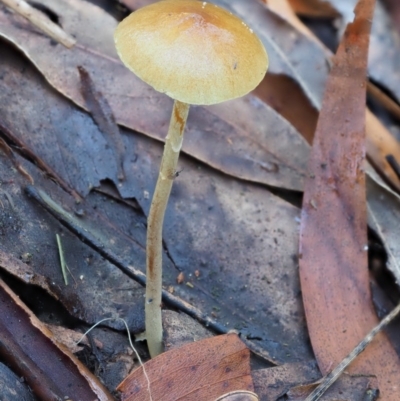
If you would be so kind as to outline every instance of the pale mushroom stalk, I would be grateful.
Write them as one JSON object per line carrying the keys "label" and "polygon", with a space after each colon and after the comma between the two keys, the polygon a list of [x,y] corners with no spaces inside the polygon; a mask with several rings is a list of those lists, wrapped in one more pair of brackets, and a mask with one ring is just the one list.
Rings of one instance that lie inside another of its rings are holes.
{"label": "pale mushroom stalk", "polygon": [[162,352],[161,298],[162,280],[162,226],[168,199],[176,173],[178,156],[182,143],[184,128],[190,105],[212,105],[243,96],[255,88],[264,77],[268,66],[268,56],[262,42],[246,24],[227,10],[205,1],[189,0],[164,0],[153,3],[134,12],[119,24],[114,34],[117,51],[124,64],[140,78],[158,91],[167,95],[175,100],[170,126],[165,145],[161,168],[148,218],[147,251],[147,274],[145,311],[146,335],[151,356],[155,356]]}
{"label": "pale mushroom stalk", "polygon": [[182,144],[184,131],[190,105],[179,101],[175,100],[170,122],[168,133],[166,137],[163,155],[160,170],[153,197],[148,218],[147,236],[146,291],[145,314],[146,337],[150,354],[153,357],[159,354],[163,351],[162,342],[162,325],[161,306],[162,284],[162,231],[165,212],[173,183],[176,174],[179,155]]}

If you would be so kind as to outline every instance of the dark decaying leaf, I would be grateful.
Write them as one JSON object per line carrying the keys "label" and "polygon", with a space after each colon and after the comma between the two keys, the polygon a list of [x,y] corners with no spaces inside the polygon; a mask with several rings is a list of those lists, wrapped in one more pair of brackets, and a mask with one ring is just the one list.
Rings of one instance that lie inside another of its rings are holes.
{"label": "dark decaying leaf", "polygon": [[252,375],[254,384],[255,391],[260,397],[260,401],[275,401],[282,397],[293,387],[315,382],[322,377],[318,367],[314,361],[302,362],[284,364],[280,366],[252,371]]}
{"label": "dark decaying leaf", "polygon": [[[45,290],[48,294],[57,299],[57,295],[52,291],[48,278],[41,275],[36,271],[30,263],[33,256],[31,253],[27,252],[20,255],[20,258],[15,258],[8,252],[0,250],[0,265],[2,269],[19,278],[19,279],[27,284],[38,286]],[[8,220],[13,220],[12,213],[8,215]],[[3,211],[3,217],[8,213]],[[7,211],[11,209],[6,208]],[[15,223],[18,225],[18,222]],[[25,262],[21,261],[24,260]]]}
{"label": "dark decaying leaf", "polygon": [[183,313],[179,313],[171,310],[164,310],[162,314],[163,322],[163,337],[165,349],[166,351],[174,348],[177,348],[185,344],[211,337],[212,335],[212,331],[207,329],[197,321]]}
{"label": "dark decaying leaf", "polygon": [[0,281],[0,353],[2,358],[21,376],[25,379],[36,395],[44,401],[51,401],[58,399],[70,398],[81,401],[112,401],[113,398],[94,376],[90,373],[88,369],[75,358],[67,349],[56,342],[51,333],[28,309],[4,282]]}
{"label": "dark decaying leaf", "polygon": [[109,104],[107,100],[100,91],[97,90],[93,81],[90,75],[82,66],[78,66],[81,82],[81,89],[82,95],[85,101],[85,105],[88,109],[97,125],[103,133],[103,134],[108,135],[108,141],[112,146],[114,157],[117,161],[118,175],[118,180],[123,180],[125,176],[123,169],[124,157],[125,151],[123,141],[121,137],[120,132]]}
{"label": "dark decaying leaf", "polygon": [[[92,324],[105,317],[125,316],[132,330],[136,332],[143,329],[143,288],[133,281],[127,282],[127,278],[112,265],[63,229],[55,220],[47,218],[49,214],[31,204],[23,193],[23,187],[29,182],[14,171],[2,153],[3,207],[0,211],[1,222],[0,233],[2,237],[0,249],[17,259],[21,258],[30,265],[26,273],[43,278],[50,289],[39,283],[45,289],[58,298],[72,315]],[[20,56],[1,42],[3,78],[0,82],[0,96],[10,94],[10,101],[16,109],[9,120],[21,124],[22,137],[26,140],[26,146],[39,161],[41,151],[46,152],[46,159],[58,165],[60,169],[75,177],[77,181],[91,180],[100,169],[107,169],[117,175],[116,163],[102,133],[87,114],[80,111],[52,90],[33,68]],[[114,204],[120,207],[117,215],[124,211],[126,226],[136,238],[127,247],[130,251],[130,257],[138,263],[144,264],[145,222],[143,215],[123,204]],[[113,206],[106,197],[95,194],[91,205],[87,209],[46,180],[36,168],[32,172],[35,181],[45,189],[50,185],[49,192],[56,191],[77,218],[97,209],[106,215]],[[72,272],[71,285],[65,286],[62,278],[55,236],[60,233],[67,264]],[[35,154],[35,137],[46,135],[43,145]],[[80,165],[71,164],[70,154],[76,153]],[[83,142],[88,144],[87,152],[80,152],[78,144]],[[33,116],[40,116],[38,120],[27,117],[29,109]],[[4,197],[4,193],[8,193],[13,205]],[[22,110],[17,106],[27,98]],[[120,321],[113,326],[124,328]],[[6,110],[6,104],[2,102],[2,110]],[[102,144],[101,149],[97,144],[99,140]],[[28,162],[27,169],[32,168]]]}
{"label": "dark decaying leaf", "polygon": [[[205,316],[212,317],[226,330],[233,328],[240,330],[243,336],[278,362],[298,360],[311,357],[300,298],[297,270],[297,235],[299,210],[262,188],[227,177],[186,157],[182,157],[180,164],[181,173],[174,184],[165,226],[164,282],[165,288],[173,288],[174,295],[196,306]],[[25,181],[11,172],[4,160],[4,181],[15,181],[7,189],[15,199],[16,210],[4,209],[3,214],[14,216],[19,225],[17,230],[6,231],[0,249],[12,253],[16,258],[27,252],[34,254],[31,262],[36,271],[56,284],[50,287],[72,315],[91,323],[106,317],[126,317],[133,332],[143,329],[143,290],[116,269],[114,265],[100,256],[101,249],[91,250],[20,193]],[[12,129],[23,132],[31,147],[35,149],[35,138],[47,144],[35,151],[64,164],[63,169],[85,188],[84,180],[95,179],[97,167],[116,178],[116,166],[103,135],[87,114],[78,110],[47,86],[27,62],[4,45],[2,92],[10,96],[1,103]],[[115,194],[111,203],[108,196],[93,192],[79,204],[42,177],[34,167],[25,163],[37,186],[49,194],[50,198],[76,221],[83,235],[89,233],[99,239],[103,247],[112,251],[120,263],[144,272],[145,262],[145,216]],[[125,165],[126,180],[122,184],[147,214],[163,146],[141,135],[121,131],[126,148]],[[65,287],[62,280],[54,235],[60,232],[67,263],[77,283]],[[27,96],[31,102],[24,104],[24,113],[7,111],[10,104],[23,102]],[[179,286],[175,280],[181,271],[187,279]],[[68,163],[74,153],[80,161],[79,165]],[[22,93],[11,83],[23,81]],[[44,104],[46,108],[42,113],[35,108]],[[122,328],[121,322],[107,324]],[[79,148],[85,142],[86,150]]]}
{"label": "dark decaying leaf", "polygon": [[249,351],[239,339],[236,334],[228,334],[196,342],[166,352],[152,359],[134,371],[119,385],[118,389],[122,394],[122,401],[148,401],[150,391],[153,400],[175,401],[180,400],[190,401],[207,400],[214,400],[226,393],[237,390],[253,391],[253,385],[250,373],[250,364]]}
{"label": "dark decaying leaf", "polygon": [[387,262],[387,266],[393,274],[398,285],[400,282],[400,250],[399,246],[400,224],[400,199],[399,195],[390,189],[372,170],[369,175],[374,178],[367,178],[367,189],[369,194],[368,209],[368,222],[371,228],[374,229],[385,246],[388,258]]}
{"label": "dark decaying leaf", "polygon": [[[40,2],[64,17],[62,26],[77,37],[79,43],[70,50],[53,44],[48,38],[32,33],[20,17],[11,15],[0,7],[0,35],[17,45],[33,62],[55,88],[83,108],[85,104],[80,91],[80,82],[77,67],[81,66],[87,70],[92,78],[96,88],[102,92],[109,102],[118,123],[161,140],[165,137],[172,108],[172,99],[155,91],[124,67],[117,57],[113,42],[113,31],[118,23],[96,6],[74,0],[64,0],[57,2],[44,0]],[[253,95],[210,107],[193,107],[190,112],[183,148],[184,151],[226,173],[255,182],[259,182],[290,189],[300,190],[305,172],[305,161],[308,150],[305,142],[291,125]],[[49,160],[49,164],[76,189],[83,195],[87,195],[91,182],[76,182],[62,170],[64,166]],[[131,197],[130,186],[122,185],[120,190],[124,197]],[[97,180],[107,178],[100,167]],[[88,172],[82,171],[81,177],[85,177]],[[44,145],[39,141],[35,148]],[[69,157],[74,161],[74,152]],[[6,115],[5,122],[10,117]]]}
{"label": "dark decaying leaf", "polygon": [[[314,139],[313,148],[309,163],[310,176],[307,180],[303,202],[301,236],[300,275],[309,331],[314,351],[321,371],[325,374],[341,361],[378,322],[376,315],[372,307],[368,276],[367,261],[366,211],[364,170],[365,82],[369,33],[374,1],[362,0],[357,5],[355,21],[349,27],[335,57]],[[397,356],[384,335],[379,335],[361,356],[350,367],[349,371],[377,375],[382,396],[386,400],[397,400],[398,390],[395,384],[400,373],[400,364]]]}

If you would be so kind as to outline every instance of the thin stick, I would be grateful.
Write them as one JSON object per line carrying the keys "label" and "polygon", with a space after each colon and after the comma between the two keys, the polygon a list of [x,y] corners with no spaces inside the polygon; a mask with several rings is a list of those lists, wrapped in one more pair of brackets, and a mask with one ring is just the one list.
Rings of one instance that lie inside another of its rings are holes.
{"label": "thin stick", "polygon": [[56,24],[49,19],[42,13],[31,6],[24,0],[0,0],[2,2],[7,6],[12,9],[18,14],[24,17],[28,20],[35,26],[41,30],[53,39],[62,44],[66,47],[69,48],[73,47],[76,43],[75,39],[64,31]]}
{"label": "thin stick", "polygon": [[147,252],[146,275],[147,279],[146,290],[145,315],[146,337],[151,357],[155,357],[162,352],[162,331],[161,308],[162,284],[162,229],[165,212],[174,179],[176,176],[178,159],[183,139],[183,134],[189,110],[189,105],[175,100],[168,133],[166,140],[159,175],[153,197],[148,218],[147,237]]}
{"label": "thin stick", "polygon": [[335,381],[339,378],[342,373],[358,355],[362,352],[378,333],[380,331],[384,328],[399,314],[400,310],[400,304],[394,308],[392,312],[387,315],[377,326],[372,329],[356,347],[350,353],[347,357],[338,364],[336,368],[329,373],[323,380],[317,388],[307,397],[305,401],[317,401]]}
{"label": "thin stick", "polygon": [[60,237],[57,233],[56,235],[56,237],[58,248],[60,261],[61,267],[62,272],[65,284],[66,285],[68,285],[68,279],[66,269],[66,265],[65,261],[64,254]]}

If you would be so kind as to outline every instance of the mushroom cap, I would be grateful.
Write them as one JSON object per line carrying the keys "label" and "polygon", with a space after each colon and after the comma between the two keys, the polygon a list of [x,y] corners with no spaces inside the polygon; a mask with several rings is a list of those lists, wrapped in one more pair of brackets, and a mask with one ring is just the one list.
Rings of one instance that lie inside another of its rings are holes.
{"label": "mushroom cap", "polygon": [[268,67],[268,57],[262,42],[244,22],[229,12],[215,5],[195,0],[163,0],[134,11],[118,25],[114,35],[117,51],[124,64],[140,78],[160,92],[165,93],[172,98],[190,104],[214,104],[245,95],[256,87],[264,76]]}

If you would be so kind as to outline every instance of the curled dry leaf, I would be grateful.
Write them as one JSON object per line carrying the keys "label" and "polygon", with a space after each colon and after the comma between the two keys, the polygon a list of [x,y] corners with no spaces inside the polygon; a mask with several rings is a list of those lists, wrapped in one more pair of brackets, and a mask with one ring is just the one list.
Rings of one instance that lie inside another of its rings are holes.
{"label": "curled dry leaf", "polygon": [[[364,168],[365,86],[369,32],[374,4],[373,0],[360,0],[356,9],[356,20],[349,26],[335,57],[318,123],[309,164],[310,176],[307,181],[303,202],[300,244],[300,274],[309,332],[316,357],[322,372],[326,374],[332,366],[338,364],[378,322],[371,300],[368,277],[365,188]],[[394,384],[400,374],[400,364],[398,358],[386,337],[378,335],[375,340],[349,368],[350,372],[377,374],[380,389],[385,400],[397,400],[399,391]]]}

